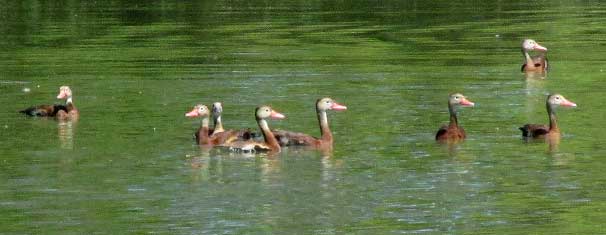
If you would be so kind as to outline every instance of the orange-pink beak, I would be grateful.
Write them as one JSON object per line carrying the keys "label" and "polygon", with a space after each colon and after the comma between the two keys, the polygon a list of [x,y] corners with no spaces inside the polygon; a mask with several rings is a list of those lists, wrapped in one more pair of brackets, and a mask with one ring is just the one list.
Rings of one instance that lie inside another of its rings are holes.
{"label": "orange-pink beak", "polygon": [[347,107],[343,105],[339,104],[335,102],[334,101],[331,107],[331,109],[340,111],[348,109],[347,108]]}
{"label": "orange-pink beak", "polygon": [[537,43],[536,43],[533,49],[535,50],[542,51],[547,51],[547,48],[542,46]]}
{"label": "orange-pink beak", "polygon": [[560,103],[561,106],[572,107],[576,107],[578,106],[574,103],[565,99]]}
{"label": "orange-pink beak", "polygon": [[465,106],[473,107],[475,105],[474,103],[470,101],[465,98],[463,98],[459,103],[460,105]]}
{"label": "orange-pink beak", "polygon": [[63,99],[67,98],[67,92],[66,92],[63,90],[61,90],[59,96],[58,94],[57,99]]}
{"label": "orange-pink beak", "polygon": [[197,108],[195,108],[189,112],[184,115],[187,117],[195,117],[199,116],[199,114],[197,110]]}
{"label": "orange-pink beak", "polygon": [[274,119],[283,119],[287,117],[285,115],[280,113],[273,110],[272,111],[270,115],[271,118]]}

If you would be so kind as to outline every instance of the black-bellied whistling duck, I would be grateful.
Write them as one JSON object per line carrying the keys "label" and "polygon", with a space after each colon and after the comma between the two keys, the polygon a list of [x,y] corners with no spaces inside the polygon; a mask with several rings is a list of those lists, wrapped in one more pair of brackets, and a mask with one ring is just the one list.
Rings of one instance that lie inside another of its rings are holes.
{"label": "black-bellied whistling duck", "polygon": [[249,152],[254,151],[259,151],[280,152],[281,148],[278,142],[269,127],[266,118],[279,119],[284,119],[285,115],[277,112],[268,106],[260,106],[255,109],[255,116],[259,127],[262,133],[264,138],[264,142],[255,141],[251,139],[246,141],[242,140],[232,142],[221,145],[221,146],[228,147],[232,150]]}
{"label": "black-bellied whistling duck", "polygon": [[322,137],[318,138],[305,134],[281,130],[274,130],[273,132],[281,146],[307,146],[315,148],[332,148],[333,138],[329,125],[326,110],[335,110],[339,111],[348,109],[347,107],[336,102],[330,98],[321,98],[316,101],[316,111]]}
{"label": "black-bellied whistling duck", "polygon": [[196,142],[200,145],[213,145],[211,141],[210,141],[208,124],[209,120],[208,115],[209,117],[209,111],[207,105],[198,104],[194,106],[194,107],[191,111],[185,114],[186,117],[201,117],[201,123],[200,127],[196,133],[195,132]]}
{"label": "black-bellied whistling duck", "polygon": [[79,113],[76,107],[74,106],[72,98],[72,93],[71,89],[67,86],[61,86],[59,96],[58,94],[57,99],[66,99],[66,105],[59,104],[51,105],[45,105],[33,106],[23,110],[19,111],[20,112],[30,116],[55,117],[59,119],[74,119],[78,117]]}
{"label": "black-bellied whistling duck", "polygon": [[[522,65],[521,70],[523,72],[544,72],[548,70],[548,61],[545,55],[547,48],[540,45],[532,39],[525,39],[522,44],[522,53],[525,58],[525,63]],[[539,54],[531,57],[529,54],[529,51],[539,51]]]}
{"label": "black-bellied whistling duck", "polygon": [[449,96],[448,106],[450,115],[450,122],[448,126],[444,125],[438,131],[435,137],[437,141],[441,141],[454,142],[465,139],[466,135],[464,129],[458,125],[457,114],[457,106],[463,106],[470,107],[474,106],[474,103],[466,99],[466,97],[459,93],[454,93]]}
{"label": "black-bellied whistling duck", "polygon": [[555,108],[558,106],[574,107],[578,106],[573,102],[569,101],[563,96],[559,94],[552,94],[547,97],[546,104],[547,111],[549,118],[549,126],[545,125],[537,124],[527,124],[519,128],[521,130],[524,137],[541,138],[547,136],[558,136],[559,138],[560,133],[559,126],[558,128],[555,112]]}

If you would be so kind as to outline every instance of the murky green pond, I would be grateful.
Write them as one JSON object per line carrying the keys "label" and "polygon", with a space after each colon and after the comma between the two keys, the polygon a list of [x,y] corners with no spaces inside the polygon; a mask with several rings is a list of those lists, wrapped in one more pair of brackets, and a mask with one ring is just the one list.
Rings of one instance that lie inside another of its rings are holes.
{"label": "murky green pond", "polygon": [[[606,6],[599,1],[453,1],[252,1],[4,1],[0,10],[0,104],[0,233],[5,234],[466,234],[597,234],[605,232],[606,202],[606,153],[601,122],[605,121]],[[287,116],[286,120],[269,122],[272,127],[319,135],[313,101],[327,95],[348,106],[348,111],[328,114],[336,140],[333,154],[290,148],[273,157],[198,149],[192,137],[200,122],[183,117],[195,103],[224,102],[224,119],[227,129],[256,128],[253,111],[258,104],[269,104]],[[526,123],[546,123],[545,94],[557,92],[578,104],[578,108],[557,110],[563,137],[556,147],[539,141],[526,143],[517,128]],[[60,85],[71,85],[81,117],[77,123],[26,117],[16,112],[31,105],[59,102],[55,99]],[[436,129],[448,121],[447,96],[454,91],[464,93],[477,106],[461,110],[459,119],[469,138],[464,142],[450,147],[434,143]],[[533,38],[548,48],[551,68],[545,79],[526,79],[519,69],[523,60],[519,45],[524,38]]]}

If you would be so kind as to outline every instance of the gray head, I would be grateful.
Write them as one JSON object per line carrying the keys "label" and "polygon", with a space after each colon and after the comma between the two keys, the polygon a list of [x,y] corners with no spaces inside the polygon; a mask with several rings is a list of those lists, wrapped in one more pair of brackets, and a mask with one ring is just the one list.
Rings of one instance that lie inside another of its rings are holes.
{"label": "gray head", "polygon": [[540,51],[547,51],[547,48],[542,46],[535,41],[531,39],[527,39],[523,41],[522,46],[522,47],[524,51],[535,51],[533,50]]}

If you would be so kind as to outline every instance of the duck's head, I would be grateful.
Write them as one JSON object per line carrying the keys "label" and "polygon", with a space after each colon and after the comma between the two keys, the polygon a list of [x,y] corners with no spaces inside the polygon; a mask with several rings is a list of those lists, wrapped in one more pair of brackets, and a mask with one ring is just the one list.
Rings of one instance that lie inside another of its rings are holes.
{"label": "duck's head", "polygon": [[524,51],[535,51],[533,50],[540,51],[547,51],[547,48],[542,46],[535,41],[531,39],[527,39],[523,41],[522,46],[522,47]]}
{"label": "duck's head", "polygon": [[578,106],[574,103],[568,100],[563,96],[559,94],[551,94],[553,95],[549,95],[547,99],[547,103],[552,106],[560,106],[571,107],[575,107]]}
{"label": "duck's head", "polygon": [[61,86],[60,88],[60,92],[58,96],[57,95],[57,99],[66,99],[72,96],[72,92],[69,86]]}
{"label": "duck's head", "polygon": [[270,107],[268,106],[258,106],[255,111],[255,115],[257,119],[258,120],[270,118],[275,119],[284,119],[285,117],[286,116],[282,114],[278,112],[277,112]]}
{"label": "duck's head", "polygon": [[222,103],[220,102],[215,102],[214,104],[213,102],[212,108],[212,112],[213,116],[220,116],[223,110],[222,107]]}
{"label": "duck's head", "polygon": [[332,99],[327,97],[326,98],[322,98],[317,100],[316,104],[316,108],[319,110],[323,111],[330,110],[338,110],[336,111],[346,110],[347,108],[346,106],[339,104]]}
{"label": "duck's head", "polygon": [[198,104],[189,112],[184,115],[187,117],[197,117],[201,116],[204,117],[209,115],[209,111],[207,106],[206,105]]}
{"label": "duck's head", "polygon": [[473,107],[475,104],[467,99],[465,96],[459,93],[454,93],[449,96],[449,104],[452,105],[464,106],[469,107]]}

